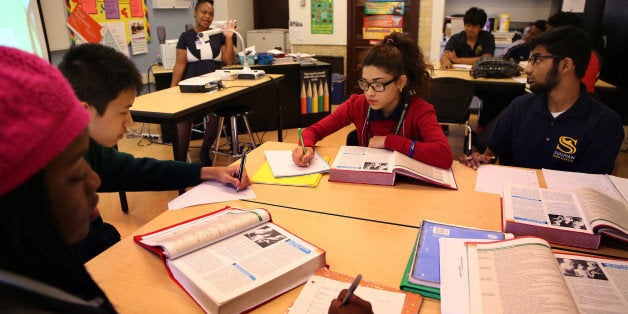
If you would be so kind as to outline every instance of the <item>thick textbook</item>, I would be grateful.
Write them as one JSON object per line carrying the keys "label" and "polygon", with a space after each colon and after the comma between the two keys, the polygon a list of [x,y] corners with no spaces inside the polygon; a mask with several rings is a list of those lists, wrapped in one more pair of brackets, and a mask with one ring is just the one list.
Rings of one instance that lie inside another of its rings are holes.
{"label": "thick textbook", "polygon": [[[342,289],[347,289],[354,279],[354,278],[347,275],[331,271],[326,268],[322,268],[316,272],[316,274],[310,278],[290,309],[289,313],[327,313],[332,300],[336,298]],[[418,313],[422,304],[423,299],[420,295],[413,293],[401,291],[398,289],[388,287],[372,282],[363,279],[354,293],[361,298],[370,302],[374,313]]]}
{"label": "thick textbook", "polygon": [[497,231],[485,230],[424,220],[413,249],[413,253],[409,259],[407,269],[405,273],[400,287],[404,290],[415,292],[428,297],[440,299],[440,265],[439,238],[458,238],[471,239],[502,240],[513,236]]}
{"label": "thick textbook", "polygon": [[385,185],[394,185],[396,176],[398,174],[417,179],[422,181],[452,189],[458,189],[453,175],[452,169],[444,169],[436,167],[423,163],[398,152],[385,149],[372,148],[355,146],[341,146],[339,151],[331,167],[329,181]]}
{"label": "thick textbook", "polygon": [[564,245],[593,249],[599,248],[602,234],[628,242],[628,203],[609,196],[597,190],[583,186],[575,188],[572,192],[568,191],[538,188],[530,188],[510,185],[506,185],[504,189],[503,205],[503,230],[519,236],[538,236],[549,242]]}
{"label": "thick textbook", "polygon": [[628,291],[625,286],[628,275],[628,260],[603,258],[592,255],[562,254],[552,251],[548,242],[539,238],[529,237],[486,243],[461,242],[456,239],[441,239],[441,250],[446,251],[451,258],[441,260],[442,286],[441,312],[446,314],[451,313],[579,313],[625,313],[628,306]]}
{"label": "thick textbook", "polygon": [[134,240],[143,247],[157,253],[164,262],[171,278],[180,286],[208,313],[238,313],[256,307],[285,292],[304,283],[316,270],[326,266],[324,251],[272,223],[270,215],[265,209],[245,210],[227,207],[224,209],[146,234],[134,236]]}

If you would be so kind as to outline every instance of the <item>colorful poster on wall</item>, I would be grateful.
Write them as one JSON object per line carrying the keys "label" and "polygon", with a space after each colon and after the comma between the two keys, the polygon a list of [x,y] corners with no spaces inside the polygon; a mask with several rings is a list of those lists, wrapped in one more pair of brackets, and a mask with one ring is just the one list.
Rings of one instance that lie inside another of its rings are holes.
{"label": "colorful poster on wall", "polygon": [[[125,39],[127,46],[134,39],[138,51],[144,51],[142,41],[150,42],[150,24],[148,18],[148,8],[146,0],[65,0],[68,15],[69,17],[77,6],[85,6],[83,10],[87,16],[99,24],[112,23],[123,23],[125,31]],[[71,30],[70,38],[73,43],[80,43],[81,39]],[[101,29],[101,36],[105,36],[106,28]],[[142,29],[137,32],[137,25],[141,25]],[[119,36],[113,33],[114,38]],[[88,8],[87,12],[85,8]]]}
{"label": "colorful poster on wall", "polygon": [[328,69],[324,69],[322,70],[304,70],[300,71],[300,110],[301,114],[306,114],[324,112],[330,112],[330,84],[327,82],[330,74]]}
{"label": "colorful poster on wall", "polygon": [[333,0],[311,0],[311,34],[333,34]]}

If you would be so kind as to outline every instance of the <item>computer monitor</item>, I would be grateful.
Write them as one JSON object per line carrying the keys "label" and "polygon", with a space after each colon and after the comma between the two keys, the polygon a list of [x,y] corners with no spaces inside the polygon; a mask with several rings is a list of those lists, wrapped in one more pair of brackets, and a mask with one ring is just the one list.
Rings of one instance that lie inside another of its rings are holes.
{"label": "computer monitor", "polygon": [[50,62],[49,50],[41,8],[39,0],[6,0],[0,2],[0,45],[13,47],[36,54]]}

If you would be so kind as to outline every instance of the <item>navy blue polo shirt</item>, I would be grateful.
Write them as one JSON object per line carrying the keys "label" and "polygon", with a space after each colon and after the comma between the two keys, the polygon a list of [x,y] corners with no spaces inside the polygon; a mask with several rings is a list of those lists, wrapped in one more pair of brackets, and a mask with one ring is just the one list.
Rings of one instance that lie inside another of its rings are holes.
{"label": "navy blue polo shirt", "polygon": [[577,172],[610,174],[624,137],[623,127],[619,115],[590,96],[582,84],[580,96],[572,107],[554,119],[547,106],[547,94],[529,94],[518,97],[510,105],[499,120],[494,130],[489,147],[499,158],[500,164],[521,167],[538,168]]}
{"label": "navy blue polo shirt", "polygon": [[486,54],[494,55],[495,47],[495,40],[493,35],[487,31],[481,30],[478,35],[478,38],[473,48],[467,44],[467,40],[465,31],[452,35],[446,44],[444,50],[454,51],[458,57],[477,57]]}
{"label": "navy blue polo shirt", "polygon": [[530,53],[530,50],[527,44],[522,40],[521,40],[514,43],[504,51],[503,56],[511,58],[517,62],[517,63],[521,61],[527,61],[529,57]]}

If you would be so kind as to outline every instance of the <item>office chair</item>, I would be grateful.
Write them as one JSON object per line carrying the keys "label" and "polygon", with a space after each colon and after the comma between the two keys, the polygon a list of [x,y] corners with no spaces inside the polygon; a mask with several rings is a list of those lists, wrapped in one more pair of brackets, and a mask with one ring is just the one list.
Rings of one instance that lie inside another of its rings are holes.
{"label": "office chair", "polygon": [[434,106],[439,124],[444,125],[459,125],[465,127],[465,140],[468,145],[463,145],[463,153],[469,155],[472,150],[472,141],[471,137],[472,131],[469,125],[470,107],[474,94],[475,89],[474,84],[466,80],[458,78],[443,77],[432,79],[431,86],[427,100]]}
{"label": "office chair", "polygon": [[346,141],[346,146],[359,146],[359,142],[357,132],[357,130],[352,130],[347,134]]}

